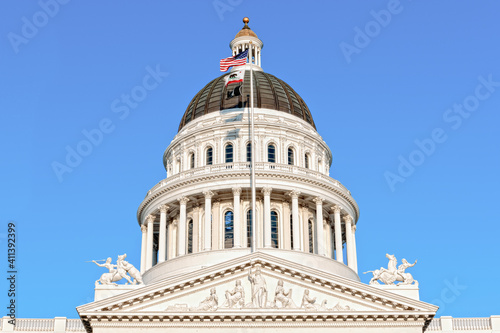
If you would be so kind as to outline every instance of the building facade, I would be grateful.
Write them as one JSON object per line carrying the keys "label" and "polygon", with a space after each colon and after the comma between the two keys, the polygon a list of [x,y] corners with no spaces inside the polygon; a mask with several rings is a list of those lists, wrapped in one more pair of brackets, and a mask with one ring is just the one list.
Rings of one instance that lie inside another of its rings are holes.
{"label": "building facade", "polygon": [[[112,284],[118,276],[111,266],[108,281],[104,275],[96,285],[95,301],[77,308],[81,321],[58,318],[51,320],[19,319],[15,328],[3,320],[2,331],[107,332],[177,332],[227,331],[258,332],[263,330],[303,332],[313,329],[319,332],[341,331],[358,332],[409,332],[462,330],[500,333],[500,317],[457,319],[446,317],[434,319],[438,307],[419,300],[418,286],[406,269],[413,265],[405,261],[397,268],[395,256],[387,255],[390,266],[375,271],[370,285],[359,282],[355,236],[360,209],[348,189],[329,175],[333,154],[317,131],[309,108],[293,88],[275,76],[264,72],[261,66],[263,43],[249,27],[245,17],[244,26],[230,43],[233,56],[250,49],[246,65],[233,67],[230,72],[212,80],[193,97],[181,119],[179,131],[165,151],[162,161],[168,176],[150,189],[136,212],[141,234],[141,263],[138,269],[127,263],[124,255],[117,266],[129,274],[132,284],[116,286]],[[252,210],[251,164],[255,173],[256,205]],[[255,129],[252,136],[250,123],[252,101],[254,105],[253,118]],[[227,81],[232,74],[241,80]]]}

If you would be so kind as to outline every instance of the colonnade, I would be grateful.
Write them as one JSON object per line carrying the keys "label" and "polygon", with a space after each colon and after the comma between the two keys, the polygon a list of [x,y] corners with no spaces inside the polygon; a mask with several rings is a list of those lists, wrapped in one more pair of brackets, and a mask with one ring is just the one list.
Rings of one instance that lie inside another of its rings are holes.
{"label": "colonnade", "polygon": [[[272,248],[276,246],[272,241],[271,203],[282,206],[279,233],[282,233],[279,248],[297,251],[311,252],[305,243],[311,239],[314,244],[313,253],[323,256],[327,256],[344,264],[357,272],[357,260],[355,240],[356,226],[351,216],[347,213],[342,214],[342,208],[338,205],[327,205],[324,198],[316,197],[308,201],[302,200],[299,208],[300,192],[295,190],[285,193],[291,200],[291,215],[289,208],[285,209],[289,205],[289,201],[283,201],[283,195],[278,199],[272,201],[273,188],[266,186],[261,189],[260,212],[256,222],[252,227],[256,228],[256,236],[263,240],[258,242],[264,248]],[[186,255],[190,245],[190,252],[209,251],[213,249],[212,243],[225,235],[215,230],[220,223],[224,224],[224,219],[219,212],[220,201],[215,207],[212,199],[219,194],[209,190],[191,198],[195,199],[204,199],[204,207],[193,204],[189,211],[192,216],[196,215],[196,234],[193,230],[194,226],[188,226],[188,204],[190,198],[184,196],[161,205],[157,209],[154,213],[145,217],[141,226],[142,235],[141,258],[141,272],[143,273],[154,265],[176,257]],[[242,188],[238,187],[231,188],[233,198],[227,205],[232,204],[233,218],[233,248],[247,247],[246,242],[242,245],[243,233],[247,236],[247,220],[241,218],[247,215],[241,211],[248,208],[248,201],[243,208],[241,197]],[[311,220],[314,227],[311,234],[308,228]],[[191,244],[188,240],[189,234],[191,238]],[[205,218],[201,220],[203,212]],[[214,248],[219,249],[220,245]]]}

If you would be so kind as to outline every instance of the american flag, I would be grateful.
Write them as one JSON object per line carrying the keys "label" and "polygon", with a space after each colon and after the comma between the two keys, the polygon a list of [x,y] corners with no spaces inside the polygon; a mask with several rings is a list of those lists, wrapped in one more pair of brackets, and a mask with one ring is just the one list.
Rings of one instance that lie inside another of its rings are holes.
{"label": "american flag", "polygon": [[248,49],[237,55],[223,59],[220,60],[220,71],[225,72],[230,68],[228,67],[245,65],[248,53]]}

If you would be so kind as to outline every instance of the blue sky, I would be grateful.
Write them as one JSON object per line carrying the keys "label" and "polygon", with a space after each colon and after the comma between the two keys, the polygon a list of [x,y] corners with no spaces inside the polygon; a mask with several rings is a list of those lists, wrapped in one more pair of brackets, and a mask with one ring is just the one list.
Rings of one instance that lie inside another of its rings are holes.
{"label": "blue sky", "polygon": [[[191,98],[209,81],[219,75],[218,60],[230,55],[228,44],[243,25],[242,17],[250,16],[250,26],[264,42],[262,61],[264,70],[286,81],[304,98],[312,113],[318,130],[335,155],[330,175],[349,188],[361,209],[357,232],[359,272],[387,265],[386,252],[419,263],[409,270],[420,283],[420,299],[441,306],[438,315],[462,317],[499,315],[500,290],[498,194],[500,157],[499,115],[500,105],[500,47],[498,41],[500,3],[491,1],[313,1],[250,1],[246,0],[118,2],[61,0],[23,1],[0,1],[0,113],[1,151],[0,196],[1,200],[0,263],[5,276],[7,223],[12,220],[17,227],[18,317],[47,318],[58,316],[77,317],[75,307],[93,300],[93,285],[104,269],[84,261],[127,253],[131,263],[139,267],[140,233],[135,211],[149,188],[165,177],[161,155],[176,133],[178,124]],[[139,102],[128,104],[121,99],[135,89],[152,70],[158,78]],[[103,134],[90,146],[81,143],[98,127]],[[70,150],[81,149],[86,156],[66,162]],[[2,307],[7,305],[5,278],[0,285]],[[66,164],[65,172],[54,173],[54,163]],[[361,274],[361,280],[368,283],[370,276]]]}

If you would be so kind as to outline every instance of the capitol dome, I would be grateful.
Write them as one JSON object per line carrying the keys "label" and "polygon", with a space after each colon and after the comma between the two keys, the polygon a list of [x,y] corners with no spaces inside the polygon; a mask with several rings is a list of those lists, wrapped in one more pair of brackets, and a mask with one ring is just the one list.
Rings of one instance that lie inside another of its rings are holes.
{"label": "capitol dome", "polygon": [[[356,224],[359,217],[359,209],[349,190],[338,181],[329,176],[333,153],[317,131],[309,109],[304,101],[291,86],[275,76],[263,71],[261,55],[263,43],[248,26],[249,19],[245,18],[243,28],[230,43],[233,57],[248,49],[246,64],[232,67],[231,71],[214,79],[198,92],[190,102],[181,119],[178,132],[164,152],[163,161],[167,177],[151,188],[137,210],[137,218],[142,231],[141,271],[147,285],[162,279],[184,274],[206,267],[250,256],[270,256],[293,262],[306,263],[310,267],[358,281],[355,239]],[[230,82],[225,79],[235,76],[239,76]],[[253,108],[251,89],[253,80]],[[252,121],[256,130],[250,130]]]}

